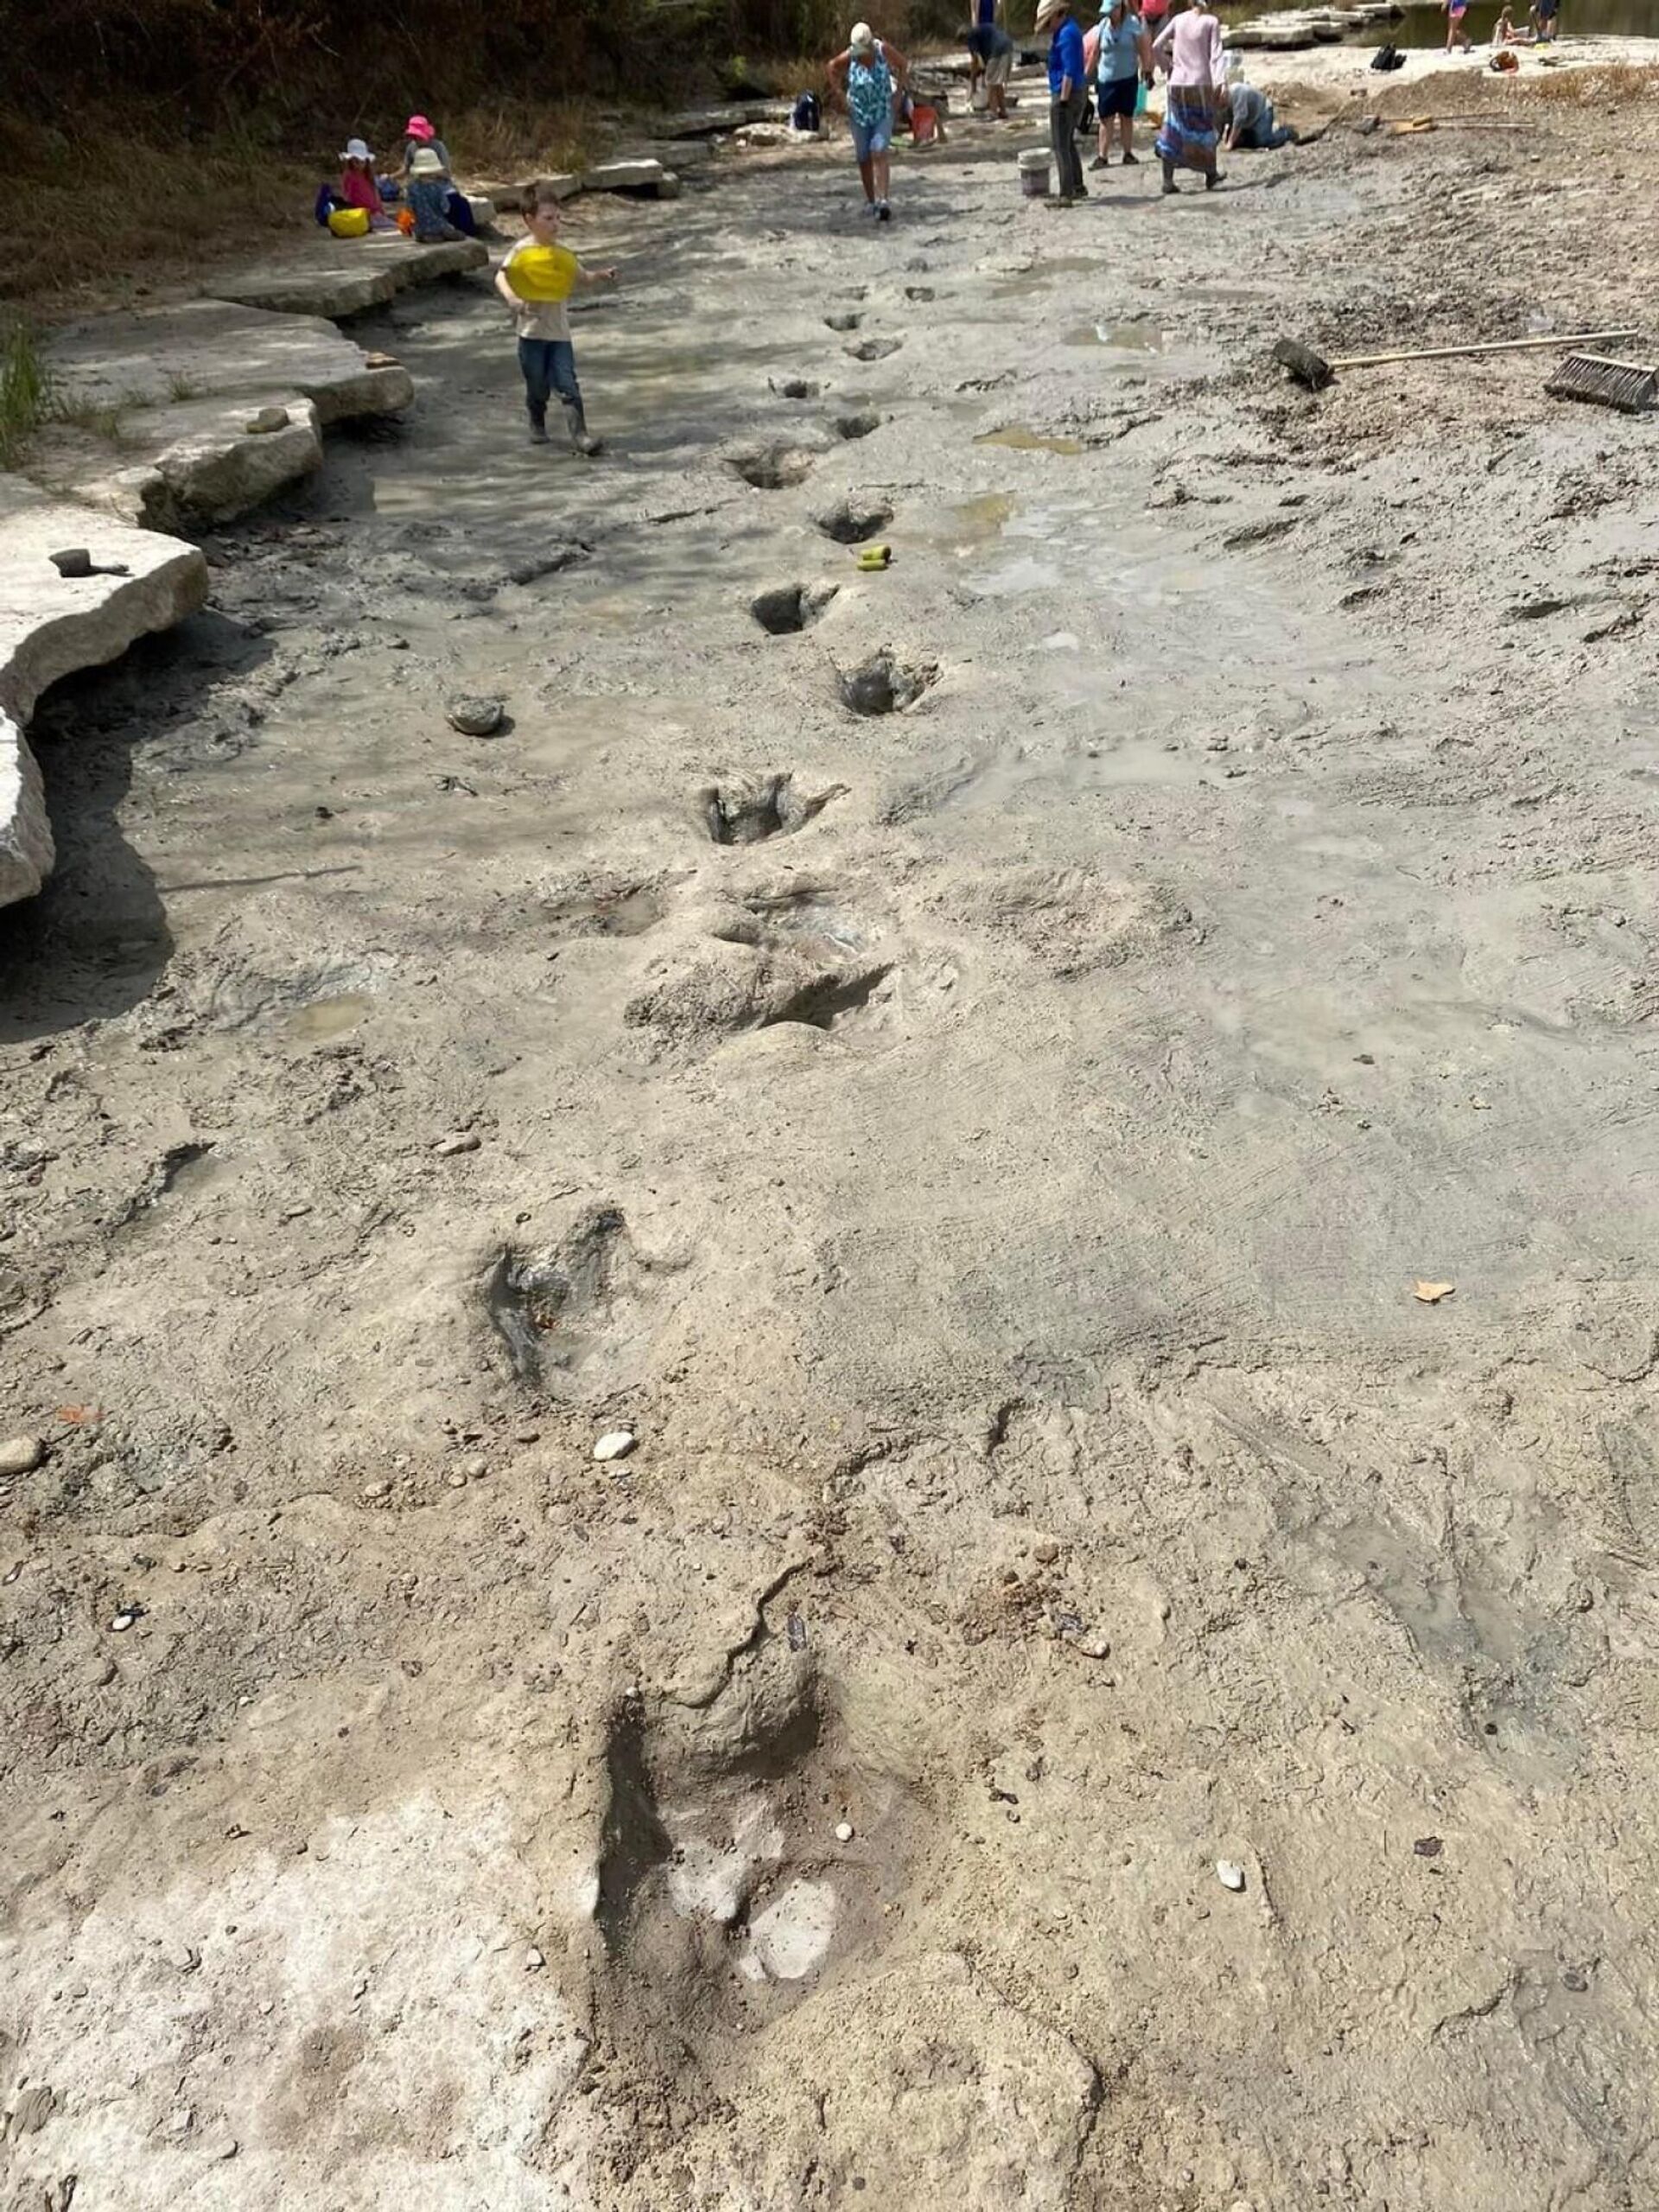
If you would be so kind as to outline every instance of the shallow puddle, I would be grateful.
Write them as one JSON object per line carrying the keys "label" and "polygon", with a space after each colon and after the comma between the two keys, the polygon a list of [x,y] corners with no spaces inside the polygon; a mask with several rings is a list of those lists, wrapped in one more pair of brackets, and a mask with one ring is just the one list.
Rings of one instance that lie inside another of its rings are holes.
{"label": "shallow puddle", "polygon": [[1076,326],[1065,334],[1063,342],[1070,346],[1098,346],[1112,349],[1147,353],[1160,353],[1164,350],[1165,336],[1161,327],[1148,321],[1140,320],[1119,322],[1100,321]]}
{"label": "shallow puddle", "polygon": [[1084,450],[1080,441],[1072,437],[1041,434],[1024,424],[1015,423],[976,436],[975,444],[997,446],[1021,451],[1044,451],[1062,456],[1077,456]]}
{"label": "shallow puddle", "polygon": [[283,1025],[285,1035],[298,1042],[320,1043],[348,1033],[365,1018],[373,1003],[366,993],[349,993],[315,1001],[296,1010]]}

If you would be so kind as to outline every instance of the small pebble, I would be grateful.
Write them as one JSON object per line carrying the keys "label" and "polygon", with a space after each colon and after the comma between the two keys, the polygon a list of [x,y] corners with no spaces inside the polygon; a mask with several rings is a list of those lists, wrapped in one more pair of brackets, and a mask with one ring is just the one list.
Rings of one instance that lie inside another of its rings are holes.
{"label": "small pebble", "polygon": [[849,1821],[842,1821],[836,1825],[834,1833],[836,1840],[842,1844],[849,1843],[854,1840],[855,1831],[853,1825]]}
{"label": "small pebble", "polygon": [[1059,1557],[1059,1547],[1058,1543],[1046,1540],[1037,1544],[1034,1548],[1033,1556],[1039,1564],[1053,1564]]}
{"label": "small pebble", "polygon": [[136,1612],[124,1610],[113,1618],[111,1623],[111,1632],[124,1632],[135,1624],[137,1616]]}
{"label": "small pebble", "polygon": [[19,1434],[0,1442],[0,1479],[10,1479],[32,1471],[40,1466],[47,1455],[43,1440],[33,1435]]}
{"label": "small pebble", "polygon": [[461,1471],[469,1480],[474,1481],[485,1478],[488,1472],[488,1463],[483,1457],[474,1455],[461,1461]]}
{"label": "small pebble", "polygon": [[465,1472],[458,1469],[450,1473],[447,1478],[449,1488],[457,1489],[467,1487],[467,1478]]}
{"label": "small pebble", "polygon": [[390,1495],[392,1486],[390,1480],[383,1479],[365,1486],[361,1494],[365,1500],[372,1502],[383,1499]]}
{"label": "small pebble", "polygon": [[532,1946],[527,1950],[524,1963],[527,1971],[534,1971],[541,1969],[545,1964],[544,1955],[540,1949]]}
{"label": "small pebble", "polygon": [[439,1139],[433,1148],[440,1157],[448,1157],[476,1151],[480,1147],[480,1139],[475,1132],[452,1132]]}
{"label": "small pebble", "polygon": [[1246,1874],[1244,1867],[1236,1862],[1224,1859],[1216,1862],[1216,1873],[1224,1886],[1233,1891],[1243,1891],[1246,1885]]}
{"label": "small pebble", "polygon": [[478,696],[453,698],[448,709],[448,718],[452,726],[461,734],[476,736],[491,736],[499,727],[504,716],[504,703],[499,698]]}
{"label": "small pebble", "polygon": [[623,1428],[602,1434],[594,1447],[593,1455],[595,1461],[607,1462],[626,1458],[635,1447],[638,1440],[633,1432]]}
{"label": "small pebble", "polygon": [[239,2146],[235,2138],[223,2132],[209,2136],[202,2145],[205,2156],[210,2160],[226,2161],[236,2157]]}

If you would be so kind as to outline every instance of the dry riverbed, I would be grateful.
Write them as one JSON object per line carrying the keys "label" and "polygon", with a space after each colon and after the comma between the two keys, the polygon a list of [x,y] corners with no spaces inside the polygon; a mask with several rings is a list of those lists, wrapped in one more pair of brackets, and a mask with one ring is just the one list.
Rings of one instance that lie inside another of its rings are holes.
{"label": "dry riverbed", "polygon": [[[1544,402],[1537,358],[1358,375],[1314,400],[1267,365],[1285,331],[1332,351],[1659,317],[1649,249],[1609,214],[1606,117],[1563,103],[1529,132],[1357,136],[1236,162],[1232,189],[1161,203],[1150,162],[1067,214],[1020,202],[1007,138],[974,127],[899,177],[890,231],[858,218],[844,149],[756,168],[666,208],[581,208],[572,234],[624,277],[578,324],[598,464],[524,445],[504,318],[481,283],[406,298],[359,328],[416,378],[408,424],[339,435],[302,501],[208,538],[211,603],[175,632],[51,694],[35,723],[61,855],[44,893],[5,915],[4,1430],[44,1440],[0,1480],[0,1686],[7,1859],[0,2020],[6,2201],[92,2212],[175,2208],[1056,2207],[1069,2212],[1608,2212],[1654,2200],[1654,1584],[1659,1535],[1653,1024],[1659,997],[1652,422]],[[1615,188],[1645,205],[1659,159],[1645,114]],[[474,694],[505,702],[493,735],[461,735],[446,710]]]}

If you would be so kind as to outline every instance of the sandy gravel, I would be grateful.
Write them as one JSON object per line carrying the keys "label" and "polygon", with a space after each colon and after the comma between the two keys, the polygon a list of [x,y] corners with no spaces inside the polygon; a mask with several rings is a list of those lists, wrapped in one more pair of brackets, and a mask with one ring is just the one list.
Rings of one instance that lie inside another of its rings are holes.
{"label": "sandy gravel", "polygon": [[[624,278],[578,325],[598,464],[524,445],[503,318],[481,284],[407,301],[365,327],[417,381],[408,428],[341,440],[302,506],[210,539],[213,604],[175,635],[55,694],[36,724],[63,859],[44,897],[6,917],[3,1426],[48,1447],[0,1484],[0,1741],[4,1746],[0,2085],[7,2203],[81,2211],[1043,2206],[1065,2212],[1615,2212],[1655,2201],[1654,1576],[1659,1561],[1655,1013],[1659,1008],[1653,422],[1546,402],[1537,359],[1353,375],[1316,400],[1268,362],[1287,330],[1330,351],[1659,318],[1644,208],[1659,174],[1654,116],[1550,100],[1518,130],[1331,134],[1164,203],[1147,163],[1064,214],[1019,200],[1008,134],[976,127],[900,172],[888,231],[856,214],[844,150],[740,164],[670,207],[582,211],[577,238]],[[461,736],[445,709],[478,693],[505,700],[497,735]],[[893,545],[877,575],[818,519]]]}

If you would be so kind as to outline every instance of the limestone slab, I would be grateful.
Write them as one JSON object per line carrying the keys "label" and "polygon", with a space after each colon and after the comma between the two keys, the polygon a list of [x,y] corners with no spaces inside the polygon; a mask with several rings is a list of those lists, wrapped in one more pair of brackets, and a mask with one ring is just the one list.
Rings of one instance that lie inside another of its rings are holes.
{"label": "limestone slab", "polygon": [[375,234],[358,240],[339,241],[320,232],[303,257],[290,264],[252,270],[215,284],[218,299],[279,313],[319,315],[335,321],[379,306],[409,288],[487,266],[490,253],[482,240],[468,239],[425,245],[391,233]]}
{"label": "limestone slab", "polygon": [[[57,493],[86,500],[128,521],[169,530],[188,522],[228,520],[251,509],[321,463],[321,429],[345,418],[400,411],[413,401],[412,382],[400,364],[365,353],[324,317],[283,315],[219,301],[198,301],[133,315],[105,316],[55,335],[48,353],[63,417],[37,441],[29,473]],[[248,430],[264,408],[286,415],[287,421],[268,434]]]}
{"label": "limestone slab", "polygon": [[[120,523],[10,476],[0,476],[0,905],[32,895],[49,872],[54,857],[38,768],[22,733],[41,692],[67,674],[115,658],[139,636],[169,626],[204,604],[208,579],[205,557],[198,547]],[[84,546],[98,567],[127,571],[66,580],[51,565],[52,552]]]}
{"label": "limestone slab", "polygon": [[662,198],[677,197],[680,188],[679,178],[654,158],[611,161],[583,173],[581,181],[583,192],[636,192]]}

